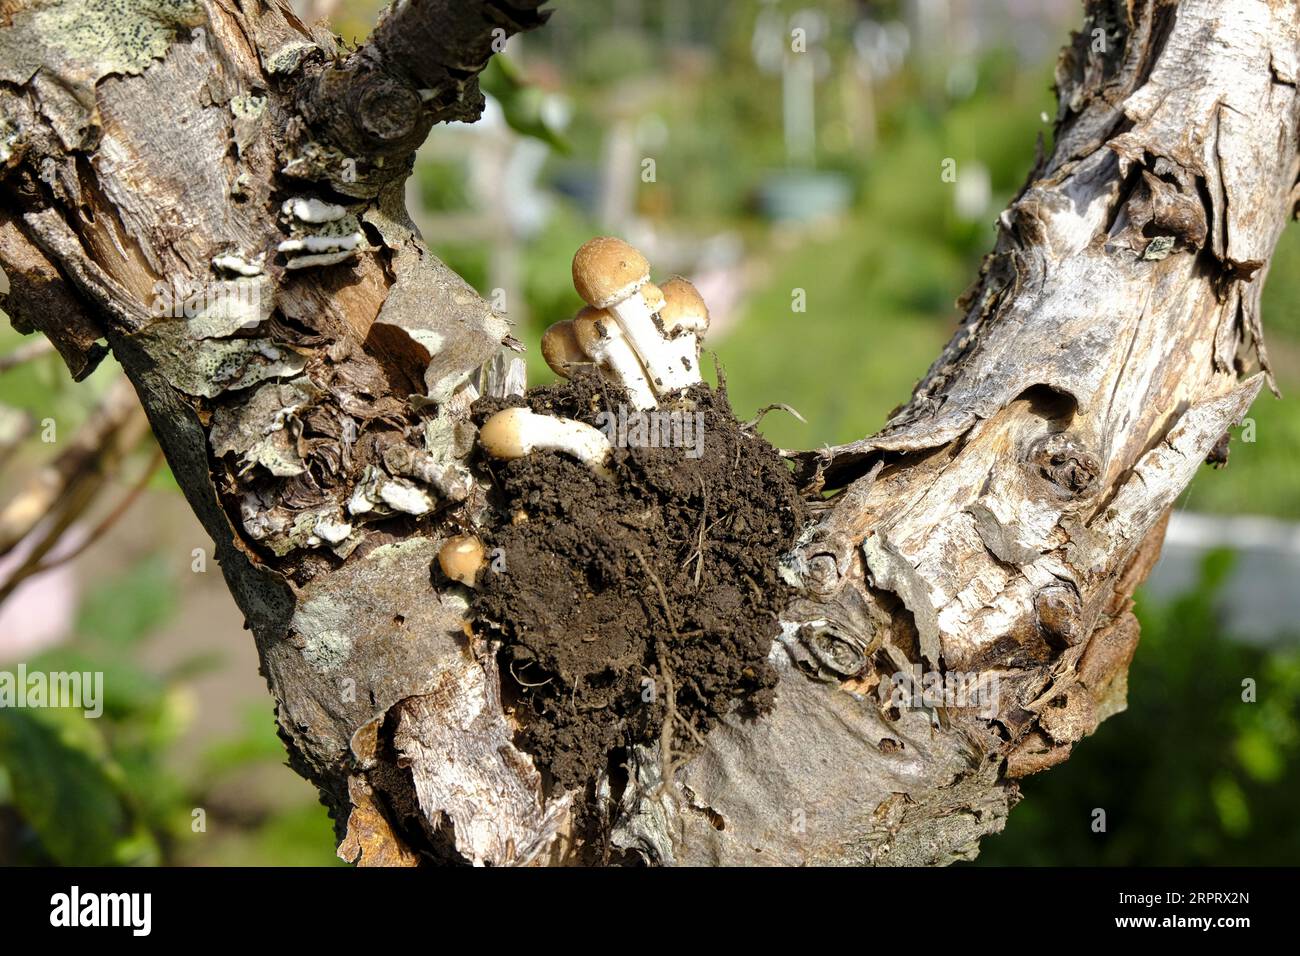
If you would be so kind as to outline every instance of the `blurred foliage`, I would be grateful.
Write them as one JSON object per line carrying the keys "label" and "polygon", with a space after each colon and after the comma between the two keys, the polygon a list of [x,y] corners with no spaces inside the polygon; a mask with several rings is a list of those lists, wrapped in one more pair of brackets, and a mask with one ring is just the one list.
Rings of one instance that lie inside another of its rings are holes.
{"label": "blurred foliage", "polygon": [[[102,716],[90,719],[81,708],[0,708],[0,863],[84,865],[152,865],[181,862],[237,865],[333,863],[331,828],[326,814],[303,783],[299,802],[260,810],[252,801],[231,808],[213,792],[234,773],[246,774],[259,766],[285,776],[283,746],[276,735],[268,701],[239,737],[222,742],[189,767],[170,758],[195,720],[192,682],[220,663],[219,657],[193,656],[160,674],[138,663],[143,646],[174,615],[178,582],[159,558],[149,558],[92,587],[82,598],[73,641],[26,662],[27,672],[102,674]],[[202,810],[202,828],[195,830],[195,810]]]}
{"label": "blurred foliage", "polygon": [[[1128,710],[1103,722],[1093,736],[1078,743],[1067,763],[1021,782],[1025,800],[1012,811],[1004,834],[983,841],[980,865],[1293,865],[1300,856],[1300,829],[1294,825],[1295,795],[1300,788],[1300,650],[1294,645],[1267,648],[1225,639],[1216,614],[1216,598],[1234,562],[1231,552],[1219,551],[1206,555],[1197,587],[1166,605],[1138,598],[1141,640],[1128,679]],[[1105,810],[1106,831],[1093,833],[1093,812]],[[1244,702],[1243,681],[1254,682],[1256,702]]]}

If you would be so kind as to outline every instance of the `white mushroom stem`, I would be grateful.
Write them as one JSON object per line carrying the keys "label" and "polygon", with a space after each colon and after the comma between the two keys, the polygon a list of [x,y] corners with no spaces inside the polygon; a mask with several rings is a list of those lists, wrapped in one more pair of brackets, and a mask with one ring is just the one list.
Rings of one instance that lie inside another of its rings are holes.
{"label": "white mushroom stem", "polygon": [[661,394],[679,389],[688,384],[682,367],[657,326],[654,315],[664,302],[663,292],[650,283],[649,263],[639,251],[617,237],[601,236],[584,243],[575,254],[572,267],[575,290],[591,307],[608,311],[624,333],[647,373],[654,393]]}
{"label": "white mushroom stem", "polygon": [[655,393],[636,353],[616,321],[606,311],[587,307],[573,320],[576,343],[599,367],[625,388],[633,405],[639,410],[657,407]]}
{"label": "white mushroom stem", "polygon": [[507,460],[513,460],[538,451],[553,451],[567,454],[581,461],[600,477],[612,479],[613,475],[608,466],[613,447],[600,429],[572,419],[537,414],[526,408],[509,408],[492,415],[480,430],[479,443],[491,457]]}
{"label": "white mushroom stem", "polygon": [[654,319],[654,314],[639,289],[627,297],[607,307],[607,311],[613,315],[645,367],[655,392],[660,395],[686,387],[694,382],[680,361],[679,350],[662,335]]}
{"label": "white mushroom stem", "polygon": [[699,384],[703,381],[699,366],[700,347],[695,335],[690,333],[681,335],[669,341],[670,346],[674,351],[674,359],[686,378],[686,385],[681,387]]}
{"label": "white mushroom stem", "polygon": [[707,307],[695,286],[683,277],[674,276],[665,283],[662,289],[664,303],[659,316],[659,324],[663,333],[675,351],[676,359],[694,384],[702,382],[699,366],[700,343],[709,325],[709,315]]}

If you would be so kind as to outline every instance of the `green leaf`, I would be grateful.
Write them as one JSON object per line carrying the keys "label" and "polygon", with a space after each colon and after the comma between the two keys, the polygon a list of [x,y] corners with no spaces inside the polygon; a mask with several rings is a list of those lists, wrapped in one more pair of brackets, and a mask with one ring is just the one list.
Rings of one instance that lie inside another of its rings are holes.
{"label": "green leaf", "polygon": [[1236,780],[1227,776],[1218,776],[1211,785],[1211,796],[1217,811],[1220,822],[1225,831],[1234,836],[1240,836],[1250,831],[1251,819],[1249,802]]}
{"label": "green leaf", "polygon": [[0,709],[0,761],[9,775],[14,806],[37,835],[45,849],[56,862],[65,865],[107,865],[119,862],[118,843],[132,836],[132,826],[118,789],[99,756],[89,750],[103,743],[80,712],[45,711],[40,718],[27,711],[8,708]]}
{"label": "green leaf", "polygon": [[517,68],[503,56],[497,54],[480,76],[480,87],[501,104],[506,123],[515,132],[544,142],[560,153],[567,154],[571,152],[571,144],[545,120],[542,110],[543,94],[535,88],[528,85]]}
{"label": "green leaf", "polygon": [[1241,733],[1235,743],[1235,752],[1238,760],[1249,776],[1258,782],[1274,782],[1280,779],[1285,769],[1285,758],[1276,740],[1261,728],[1253,727]]}

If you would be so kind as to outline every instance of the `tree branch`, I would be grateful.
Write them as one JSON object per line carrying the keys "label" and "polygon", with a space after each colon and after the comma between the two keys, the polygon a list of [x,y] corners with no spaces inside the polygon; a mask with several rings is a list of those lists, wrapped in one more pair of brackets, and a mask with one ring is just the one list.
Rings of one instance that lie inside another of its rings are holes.
{"label": "tree branch", "polygon": [[[1199,465],[1251,404],[1265,375],[1238,380],[1252,365],[1266,370],[1258,298],[1269,258],[1294,205],[1298,130],[1296,5],[1189,1],[1133,5],[1131,21],[1114,20],[1108,3],[1088,3],[1089,25],[1060,58],[1056,144],[1000,219],[998,243],[964,302],[966,318],[907,405],[875,437],[800,456],[801,473],[813,489],[845,487],[789,561],[789,574],[806,592],[786,613],[775,659],[783,675],[775,713],[752,727],[732,719],[709,737],[709,749],[679,775],[694,812],[643,821],[630,844],[650,858],[689,863],[941,863],[976,855],[979,837],[998,830],[1018,797],[1017,779],[1060,762],[1100,721],[1124,707],[1127,667],[1139,637],[1129,598],[1157,556],[1166,514]],[[913,695],[926,679],[950,691],[955,677],[987,682],[993,698]]]}
{"label": "tree branch", "polygon": [[478,76],[494,53],[502,51],[509,36],[541,26],[550,14],[539,9],[545,0],[472,0],[398,0],[384,12],[369,39],[355,53],[311,76],[300,99],[301,110],[323,138],[351,156],[404,158],[420,144],[434,123],[457,121],[471,122],[479,118],[485,101],[478,87]]}

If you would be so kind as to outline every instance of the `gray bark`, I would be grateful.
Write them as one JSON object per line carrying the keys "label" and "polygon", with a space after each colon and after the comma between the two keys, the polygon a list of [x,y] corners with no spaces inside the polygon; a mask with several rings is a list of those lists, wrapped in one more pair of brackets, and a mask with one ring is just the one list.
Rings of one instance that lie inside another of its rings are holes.
{"label": "gray bark", "polygon": [[[13,289],[4,305],[18,325],[46,333],[79,375],[94,365],[101,336],[128,372],[187,498],[211,535],[232,592],[254,632],[292,765],[318,785],[339,822],[341,856],[364,864],[457,858],[498,864],[576,860],[568,794],[545,794],[531,760],[513,746],[490,653],[466,625],[464,597],[430,573],[440,540],[481,517],[483,495],[463,466],[474,437],[464,414],[475,393],[508,388],[507,323],[423,247],[400,203],[414,148],[433,122],[476,115],[475,80],[498,28],[509,33],[541,23],[536,2],[402,3],[361,51],[345,56],[278,4],[135,1],[109,9],[85,0],[0,5],[0,257]],[[633,781],[612,816],[615,843],[660,863],[942,863],[975,855],[980,837],[1001,829],[1022,777],[1065,760],[1074,744],[1124,705],[1126,670],[1138,640],[1129,597],[1158,553],[1165,515],[1191,475],[1250,404],[1267,374],[1258,299],[1276,239],[1298,201],[1297,5],[1293,2],[1087,3],[1087,23],[1060,58],[1055,145],[999,220],[999,239],[967,297],[959,329],[908,402],[877,436],[794,457],[810,490],[836,489],[784,567],[802,594],[786,612],[771,656],[781,674],[776,711],[758,722],[727,721],[708,736],[706,749],[661,789],[656,753],[633,754]],[[992,707],[895,707],[880,688],[912,668],[996,677]],[[157,315],[158,282],[173,290],[181,279],[220,293],[187,320]],[[317,223],[323,208],[294,198],[344,206],[343,216]]]}

